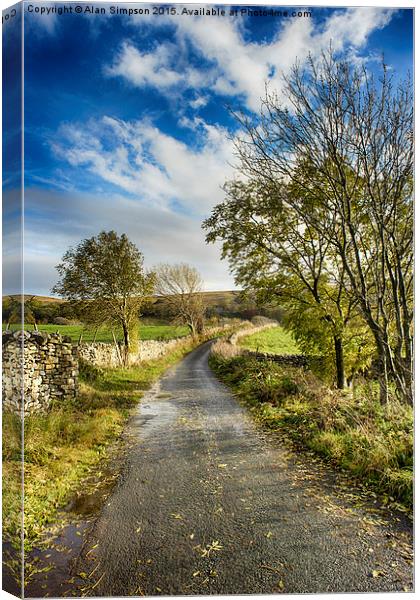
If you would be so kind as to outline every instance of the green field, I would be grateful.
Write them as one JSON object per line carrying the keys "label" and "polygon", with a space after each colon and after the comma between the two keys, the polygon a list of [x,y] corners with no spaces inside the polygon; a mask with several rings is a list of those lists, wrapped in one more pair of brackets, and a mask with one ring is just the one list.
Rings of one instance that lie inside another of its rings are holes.
{"label": "green field", "polygon": [[282,326],[269,329],[244,337],[239,340],[240,345],[251,350],[276,354],[299,354],[301,353],[298,347],[294,341],[290,333],[286,331]]}
{"label": "green field", "polygon": [[[190,330],[185,326],[178,326],[163,324],[140,324],[139,329],[139,335],[141,340],[164,340],[187,336]],[[78,341],[82,333],[82,342],[92,342],[95,337],[95,329],[91,328],[86,328],[82,325],[68,325],[40,324],[37,329],[51,333],[59,332],[62,335],[70,336],[73,341]],[[96,341],[111,343],[113,342],[112,332],[109,327],[104,326],[97,330]],[[121,340],[122,336],[121,331],[115,329],[116,340]],[[33,324],[26,324],[24,329],[31,330],[35,329]],[[19,324],[11,324],[10,329],[15,330],[20,329]],[[2,328],[5,329],[4,323]]]}

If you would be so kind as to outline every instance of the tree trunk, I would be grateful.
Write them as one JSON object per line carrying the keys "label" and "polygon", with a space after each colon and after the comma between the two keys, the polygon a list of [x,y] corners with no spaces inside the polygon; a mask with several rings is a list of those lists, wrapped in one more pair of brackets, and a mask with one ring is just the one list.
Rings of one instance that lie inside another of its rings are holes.
{"label": "tree trunk", "polygon": [[340,336],[334,336],[335,361],[336,370],[337,384],[338,389],[345,389],[345,375],[344,360],[342,340]]}
{"label": "tree trunk", "polygon": [[197,324],[197,330],[198,334],[199,334],[203,333],[204,329],[204,320],[201,318],[199,318]]}
{"label": "tree trunk", "polygon": [[126,323],[123,323],[122,328],[123,328],[124,346],[124,362],[127,366],[128,362],[130,344],[130,338],[129,329]]}
{"label": "tree trunk", "polygon": [[386,353],[383,348],[378,348],[379,358],[380,371],[379,375],[380,397],[380,403],[385,406],[388,402],[389,394],[388,370]]}

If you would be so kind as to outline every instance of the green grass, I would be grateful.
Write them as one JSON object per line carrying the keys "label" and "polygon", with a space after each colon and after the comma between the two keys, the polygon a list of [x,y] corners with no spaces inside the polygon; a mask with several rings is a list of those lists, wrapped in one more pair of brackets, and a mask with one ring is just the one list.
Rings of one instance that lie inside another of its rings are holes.
{"label": "green grass", "polygon": [[[139,336],[141,340],[163,340],[183,337],[189,334],[188,327],[163,324],[139,324]],[[95,336],[95,329],[91,328],[87,328],[82,325],[68,325],[40,324],[37,329],[50,333],[54,333],[58,331],[61,335],[70,336],[73,341],[78,341],[82,333],[82,342],[92,342]],[[96,337],[96,342],[102,342],[113,343],[112,330],[105,326],[98,329]],[[14,330],[21,329],[19,324],[11,324],[9,329]],[[34,329],[33,324],[25,324],[25,329],[30,331]],[[121,333],[115,330],[116,340],[122,339]],[[5,323],[2,328],[5,329]]]}
{"label": "green grass", "polygon": [[371,386],[360,387],[357,394],[330,389],[320,382],[311,372],[296,368],[282,366],[269,361],[260,362],[248,356],[225,358],[212,354],[211,364],[218,376],[235,390],[238,396],[251,410],[254,415],[265,427],[284,432],[300,447],[305,447],[328,459],[334,466],[346,471],[382,495],[383,502],[396,501],[400,508],[410,509],[412,505],[413,481],[413,407],[400,404],[394,397],[385,408],[371,392]]}
{"label": "green grass", "polygon": [[298,347],[294,341],[290,333],[286,331],[283,327],[279,326],[280,327],[271,328],[239,339],[239,344],[242,346],[251,350],[275,354],[299,354],[301,353]]}

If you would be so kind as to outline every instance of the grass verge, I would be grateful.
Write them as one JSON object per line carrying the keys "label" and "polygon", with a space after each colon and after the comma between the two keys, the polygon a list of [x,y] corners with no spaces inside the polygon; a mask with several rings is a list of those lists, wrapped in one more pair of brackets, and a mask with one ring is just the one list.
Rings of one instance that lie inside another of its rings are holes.
{"label": "grass verge", "polygon": [[352,394],[329,389],[318,380],[310,371],[282,366],[270,361],[260,362],[248,356],[223,357],[213,352],[210,362],[216,374],[235,391],[238,396],[250,409],[259,422],[270,429],[283,431],[299,446],[309,448],[330,461],[333,465],[346,471],[381,494],[383,503],[396,502],[404,511],[412,507],[413,484],[413,409],[394,400],[384,407],[369,393],[369,388],[360,388],[356,394]]}
{"label": "grass verge", "polygon": [[[58,509],[64,506],[81,485],[81,483],[99,462],[106,457],[108,445],[119,436],[132,410],[137,404],[143,393],[166,369],[177,362],[197,345],[189,339],[182,342],[170,353],[160,359],[127,368],[100,369],[82,364],[80,392],[77,400],[53,406],[48,414],[27,416],[25,420],[24,463],[25,486],[24,523],[25,549],[29,550],[40,538],[46,526],[53,521]],[[20,483],[21,477],[21,421],[17,415],[3,413],[3,536],[16,545],[20,543],[21,527],[20,503],[21,499]]]}

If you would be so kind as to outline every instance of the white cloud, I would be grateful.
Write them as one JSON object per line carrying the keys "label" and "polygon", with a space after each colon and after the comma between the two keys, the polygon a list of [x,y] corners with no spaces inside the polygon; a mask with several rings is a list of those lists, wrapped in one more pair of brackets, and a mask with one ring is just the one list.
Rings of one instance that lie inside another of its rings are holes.
{"label": "white cloud", "polygon": [[324,30],[320,36],[320,41],[323,46],[327,45],[331,39],[334,47],[338,50],[343,50],[348,43],[355,48],[363,48],[367,42],[369,36],[373,31],[385,27],[389,22],[394,11],[391,9],[371,7],[359,7],[357,8],[351,8],[333,14],[328,21]]}
{"label": "white cloud", "polygon": [[[126,232],[144,253],[148,267],[161,262],[186,262],[195,266],[202,274],[207,290],[232,289],[234,285],[226,263],[220,262],[220,246],[205,244],[205,234],[201,227],[202,220],[224,196],[221,186],[231,174],[232,146],[224,129],[197,118],[187,124],[194,130],[196,143],[192,146],[162,132],[148,120],[126,121],[106,117],[81,125],[63,125],[54,138],[53,151],[82,172],[86,169],[104,181],[120,187],[123,195],[105,193],[81,196],[80,192],[46,194],[36,190],[27,191],[27,209],[34,215],[42,212],[44,216],[37,221],[32,215],[26,235],[26,265],[35,264],[37,255],[44,257],[45,271],[43,278],[43,289],[53,284],[55,275],[49,263],[56,264],[68,246],[103,229],[115,229],[120,232]],[[28,268],[28,289],[35,290]],[[54,225],[61,222],[59,230]]]}
{"label": "white cloud", "polygon": [[163,44],[157,47],[154,52],[146,53],[140,53],[134,46],[124,43],[113,65],[107,68],[105,72],[109,75],[118,76],[122,76],[136,86],[140,87],[147,85],[159,88],[169,88],[179,83],[181,79],[181,75],[171,68],[170,65],[175,48],[168,44]]}
{"label": "white cloud", "polygon": [[206,96],[197,96],[195,99],[190,101],[189,104],[190,105],[192,109],[197,110],[207,105],[209,100],[210,99]]}
{"label": "white cloud", "polygon": [[182,124],[194,128],[197,142],[195,146],[191,146],[161,131],[147,120],[127,122],[107,117],[84,126],[66,125],[61,128],[58,135],[60,141],[53,144],[54,151],[75,167],[84,167],[105,181],[113,184],[150,205],[169,209],[176,202],[179,207],[199,217],[206,215],[212,207],[224,197],[220,186],[233,173],[229,164],[232,160],[232,143],[227,137],[227,132],[219,126],[207,124],[199,119]]}
{"label": "white cloud", "polygon": [[[210,73],[204,73],[192,67],[188,63],[186,51],[182,52],[178,45],[166,42],[159,45],[153,51],[142,53],[131,43],[124,42],[117,54],[112,65],[105,67],[104,71],[107,76],[120,76],[136,87],[150,86],[165,92],[172,94],[174,89],[193,89],[205,87],[209,82]],[[203,105],[203,98],[197,103],[197,108]]]}
{"label": "white cloud", "polygon": [[[315,58],[332,43],[333,48],[339,52],[347,51],[357,59],[372,32],[385,26],[392,17],[393,9],[370,7],[360,7],[334,11],[321,27],[315,24],[315,20],[308,18],[290,18],[269,43],[245,42],[244,19],[201,18],[203,17],[183,19],[164,16],[160,19],[137,20],[132,22],[141,27],[157,27],[170,24],[175,28],[178,52],[168,51],[167,44],[160,45],[151,54],[142,54],[131,45],[122,47],[108,73],[124,77],[131,85],[157,87],[164,93],[178,85],[181,89],[193,89],[198,92],[204,88],[228,96],[243,96],[249,109],[258,110],[266,81],[272,79],[275,85],[279,85],[281,76],[288,71],[295,61],[305,59],[309,50]],[[188,43],[207,61],[207,66],[200,71],[186,68]]]}

